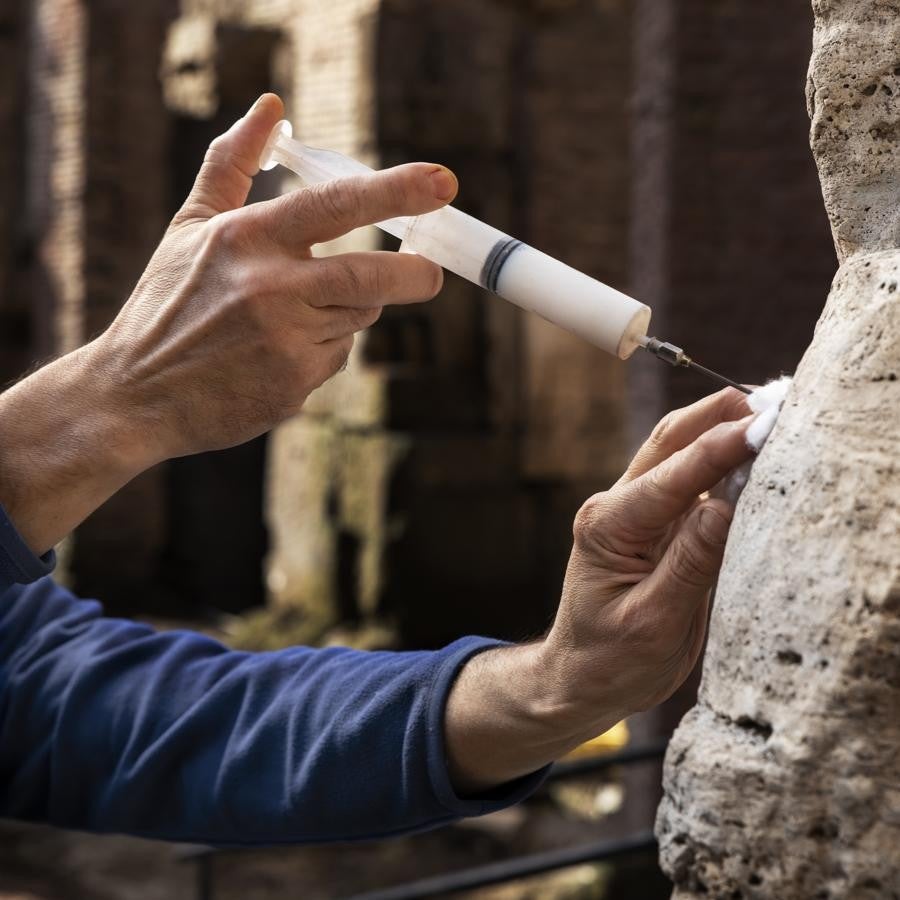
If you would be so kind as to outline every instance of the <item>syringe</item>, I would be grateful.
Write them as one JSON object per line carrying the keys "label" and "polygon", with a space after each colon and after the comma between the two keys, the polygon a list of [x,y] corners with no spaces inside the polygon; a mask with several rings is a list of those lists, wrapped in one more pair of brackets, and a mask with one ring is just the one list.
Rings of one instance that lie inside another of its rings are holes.
{"label": "syringe", "polygon": [[[612,354],[626,360],[639,345],[639,339],[646,335],[651,315],[649,307],[458,210],[449,205],[437,211],[414,217],[395,218],[378,223],[378,227],[402,240],[402,249],[410,250],[540,316]],[[290,123],[283,121],[275,127],[260,158],[260,169],[267,170],[281,163],[309,185],[374,171],[369,166],[337,153],[310,148],[293,139]]]}
{"label": "syringe", "polygon": [[[415,217],[401,217],[379,222],[376,226],[402,240],[401,249],[412,251],[519,306],[536,314],[621,359],[628,359],[639,346],[674,366],[689,366],[748,393],[744,387],[694,363],[679,347],[646,336],[652,312],[648,306],[516,239],[448,205],[440,210]],[[260,168],[267,171],[279,163],[296,174],[307,184],[327,182],[343,177],[372,173],[371,167],[335,152],[311,148],[293,139],[291,124],[284,120],[274,127],[260,158]]]}

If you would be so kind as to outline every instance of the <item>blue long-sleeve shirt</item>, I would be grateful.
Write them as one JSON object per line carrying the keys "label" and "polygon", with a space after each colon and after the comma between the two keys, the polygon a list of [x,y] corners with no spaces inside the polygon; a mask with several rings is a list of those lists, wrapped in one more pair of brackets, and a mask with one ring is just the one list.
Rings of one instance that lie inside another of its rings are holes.
{"label": "blue long-sleeve shirt", "polygon": [[50,579],[53,555],[38,559],[27,549],[0,506],[0,815],[81,829],[223,845],[348,840],[381,837],[437,826],[461,817],[479,815],[519,801],[538,787],[543,771],[476,798],[458,797],[447,774],[442,715],[455,675],[470,657],[497,642],[470,636],[434,652],[363,652],[343,648],[313,649],[300,647],[269,653],[239,653],[192,631],[158,632],[145,625],[104,617],[97,601],[79,599]]}

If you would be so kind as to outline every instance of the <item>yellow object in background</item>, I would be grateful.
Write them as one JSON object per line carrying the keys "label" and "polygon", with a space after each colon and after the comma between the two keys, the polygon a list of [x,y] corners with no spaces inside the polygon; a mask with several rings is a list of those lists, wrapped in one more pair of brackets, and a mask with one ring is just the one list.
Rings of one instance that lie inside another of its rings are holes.
{"label": "yellow object in background", "polygon": [[564,757],[565,760],[571,760],[587,758],[601,755],[621,749],[627,745],[630,739],[627,723],[624,719],[602,734],[580,745]]}

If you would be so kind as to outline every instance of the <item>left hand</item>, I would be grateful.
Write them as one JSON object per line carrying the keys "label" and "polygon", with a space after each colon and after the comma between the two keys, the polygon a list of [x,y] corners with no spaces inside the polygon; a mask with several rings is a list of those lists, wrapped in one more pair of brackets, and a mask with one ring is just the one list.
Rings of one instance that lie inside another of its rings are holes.
{"label": "left hand", "polygon": [[581,508],[574,523],[574,545],[566,575],[560,609],[545,643],[546,654],[556,662],[562,697],[592,733],[600,733],[626,715],[651,708],[667,699],[687,679],[700,654],[705,636],[711,590],[720,568],[733,512],[728,503],[705,496],[722,478],[753,455],[744,438],[750,418],[745,396],[730,387],[690,407],[670,413],[657,426],[620,480],[607,492],[594,495]]}
{"label": "left hand", "polygon": [[752,454],[744,436],[750,420],[744,394],[728,389],[669,415],[659,424],[616,486],[587,500],[575,520],[573,546],[556,620],[546,638],[533,644],[487,651],[473,658],[462,670],[448,700],[445,729],[452,779],[460,791],[479,791],[538,769],[636,711],[646,709],[668,698],[692,671],[703,645],[711,589],[721,564],[733,510],[724,501],[707,499],[702,495]]}

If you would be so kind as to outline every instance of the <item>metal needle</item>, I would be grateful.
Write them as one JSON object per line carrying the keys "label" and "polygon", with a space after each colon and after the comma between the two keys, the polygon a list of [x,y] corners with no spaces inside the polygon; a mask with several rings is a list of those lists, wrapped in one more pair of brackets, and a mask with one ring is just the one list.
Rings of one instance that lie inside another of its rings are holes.
{"label": "metal needle", "polygon": [[750,394],[751,390],[746,387],[695,362],[679,347],[673,344],[661,341],[652,337],[647,337],[640,343],[643,348],[657,357],[673,366],[680,366],[692,368],[721,383],[734,388],[746,394]]}
{"label": "metal needle", "polygon": [[688,357],[685,365],[706,375],[711,378],[736,389],[746,394],[750,394],[751,390],[744,386],[724,376],[696,363]]}

